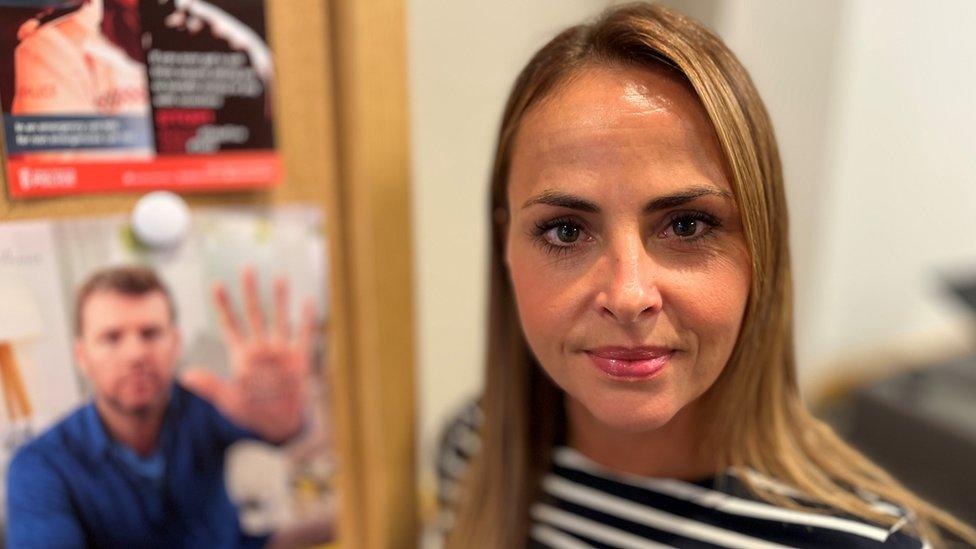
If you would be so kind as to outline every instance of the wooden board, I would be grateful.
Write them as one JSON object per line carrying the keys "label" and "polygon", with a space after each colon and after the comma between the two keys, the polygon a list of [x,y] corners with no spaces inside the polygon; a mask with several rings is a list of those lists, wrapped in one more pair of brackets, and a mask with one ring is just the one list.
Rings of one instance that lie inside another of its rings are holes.
{"label": "wooden board", "polygon": [[359,406],[365,413],[360,417],[362,502],[358,511],[366,517],[367,528],[362,547],[414,547],[417,543],[417,504],[415,480],[413,363],[411,247],[407,103],[405,9],[403,0],[337,0],[333,2],[339,139],[339,162],[347,219],[348,264],[352,307],[350,322],[357,337],[353,352],[356,369]]}

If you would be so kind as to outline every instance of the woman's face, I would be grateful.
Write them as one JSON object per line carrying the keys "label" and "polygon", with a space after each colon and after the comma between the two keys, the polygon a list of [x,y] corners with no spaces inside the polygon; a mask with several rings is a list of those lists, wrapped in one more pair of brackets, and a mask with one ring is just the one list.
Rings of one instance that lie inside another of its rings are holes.
{"label": "woman's face", "polygon": [[583,71],[526,114],[514,144],[508,191],[509,219],[506,254],[522,326],[529,345],[542,367],[568,395],[568,406],[579,408],[602,425],[627,432],[643,432],[661,427],[711,387],[729,359],[740,326],[750,286],[749,259],[732,190],[715,132],[690,86],[665,69],[591,68]]}

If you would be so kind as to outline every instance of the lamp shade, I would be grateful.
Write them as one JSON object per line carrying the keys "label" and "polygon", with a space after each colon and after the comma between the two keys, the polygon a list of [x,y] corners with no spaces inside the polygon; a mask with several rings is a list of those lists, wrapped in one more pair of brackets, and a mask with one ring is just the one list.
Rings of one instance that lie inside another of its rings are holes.
{"label": "lamp shade", "polygon": [[12,273],[6,273],[0,270],[0,341],[13,341],[31,339],[42,334],[43,325],[39,309],[31,287],[20,277]]}

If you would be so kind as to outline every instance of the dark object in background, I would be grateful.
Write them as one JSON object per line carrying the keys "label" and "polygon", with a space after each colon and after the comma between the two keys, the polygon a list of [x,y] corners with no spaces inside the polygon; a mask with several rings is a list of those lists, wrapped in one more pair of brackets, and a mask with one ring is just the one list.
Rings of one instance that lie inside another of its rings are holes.
{"label": "dark object in background", "polygon": [[976,355],[967,358],[896,376],[858,390],[852,396],[846,416],[838,428],[848,441],[918,494],[942,507],[967,523],[976,524],[976,408]]}
{"label": "dark object in background", "polygon": [[952,277],[947,280],[947,285],[952,293],[970,308],[970,311],[976,319],[976,268],[969,277]]}
{"label": "dark object in background", "polygon": [[[836,429],[852,444],[921,496],[930,500],[969,524],[976,524],[976,354],[946,363],[926,365],[913,371],[891,377],[854,391],[845,403],[828,412]],[[946,285],[953,295],[966,304],[976,319],[976,269],[963,276],[944,277]]]}

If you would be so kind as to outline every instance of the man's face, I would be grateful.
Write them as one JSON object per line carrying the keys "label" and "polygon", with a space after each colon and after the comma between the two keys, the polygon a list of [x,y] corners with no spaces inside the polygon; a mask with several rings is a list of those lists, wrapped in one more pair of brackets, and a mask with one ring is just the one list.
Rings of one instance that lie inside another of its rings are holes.
{"label": "man's face", "polygon": [[137,297],[109,290],[93,292],[85,301],[81,312],[82,330],[75,343],[75,356],[85,374],[91,380],[97,398],[117,412],[129,415],[145,415],[165,406],[181,347],[179,334],[173,324],[166,296],[157,290]]}

